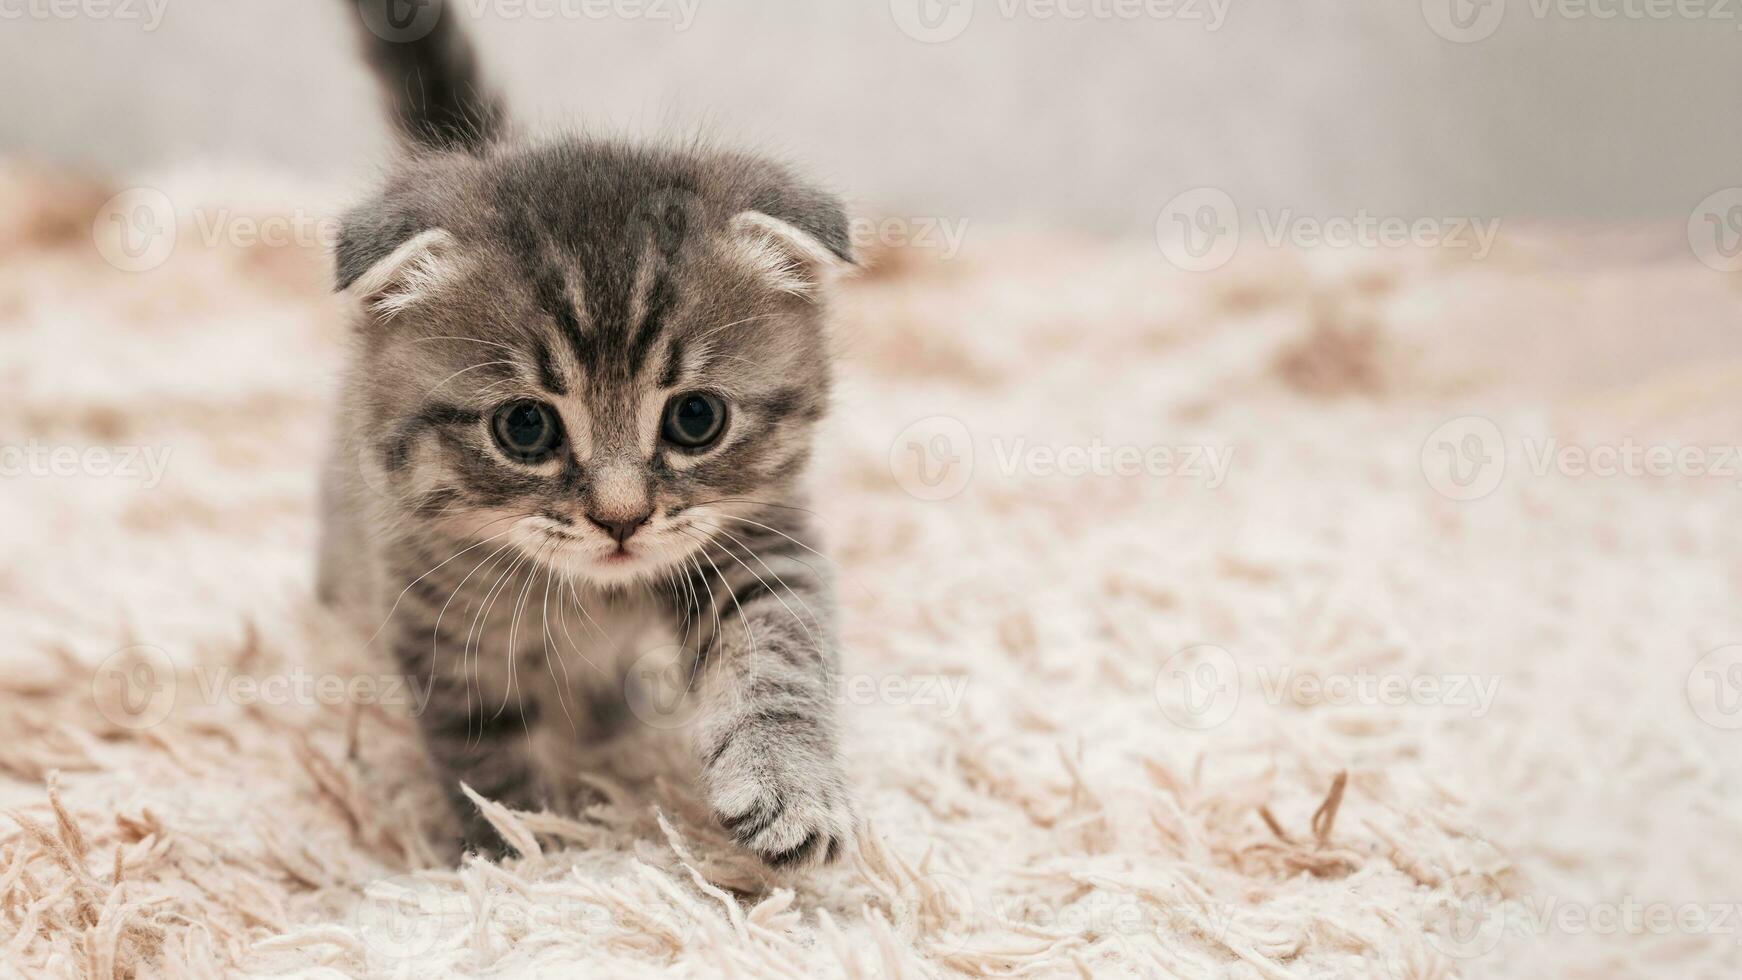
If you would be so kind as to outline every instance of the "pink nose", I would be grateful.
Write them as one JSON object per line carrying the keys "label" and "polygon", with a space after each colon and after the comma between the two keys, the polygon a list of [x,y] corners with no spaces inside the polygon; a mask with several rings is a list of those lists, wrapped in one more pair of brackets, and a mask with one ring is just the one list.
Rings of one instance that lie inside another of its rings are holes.
{"label": "pink nose", "polygon": [[642,527],[649,523],[653,512],[650,510],[641,514],[624,519],[608,519],[589,513],[586,518],[594,525],[605,531],[621,546]]}

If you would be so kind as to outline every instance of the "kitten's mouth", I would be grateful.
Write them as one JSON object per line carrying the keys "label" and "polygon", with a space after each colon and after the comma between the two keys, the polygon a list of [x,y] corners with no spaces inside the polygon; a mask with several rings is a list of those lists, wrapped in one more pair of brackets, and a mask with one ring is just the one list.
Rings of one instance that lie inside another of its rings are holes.
{"label": "kitten's mouth", "polygon": [[658,574],[674,562],[671,535],[691,537],[682,530],[686,522],[651,528],[623,542],[578,526],[548,518],[548,522],[529,522],[522,549],[535,555],[537,560],[573,578],[608,585],[626,583]]}
{"label": "kitten's mouth", "polygon": [[[636,550],[630,543],[620,543],[612,550],[603,554],[590,557],[587,561],[596,566],[620,567],[637,563],[644,557],[644,549]],[[543,534],[556,541],[593,545],[597,544],[596,538],[574,533],[559,526],[551,526],[540,529]]]}

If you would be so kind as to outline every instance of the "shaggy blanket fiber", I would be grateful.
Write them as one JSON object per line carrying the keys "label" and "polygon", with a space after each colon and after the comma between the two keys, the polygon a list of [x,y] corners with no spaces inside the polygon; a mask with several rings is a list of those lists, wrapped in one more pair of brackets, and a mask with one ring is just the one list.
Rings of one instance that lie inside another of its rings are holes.
{"label": "shaggy blanket fiber", "polygon": [[1113,976],[1246,977],[1735,977],[1742,962],[1742,655],[1741,351],[1736,281],[1695,261],[1682,234],[1564,238],[1506,228],[1485,261],[1417,250],[1247,251],[1215,273],[1176,272],[1153,246],[971,232],[959,256],[886,250],[841,298],[842,386],[814,476],[844,606],[846,754],[863,824],[856,850],[832,868],[774,875],[733,847],[692,792],[681,723],[650,722],[599,753],[586,775],[604,800],[580,813],[517,813],[479,802],[521,853],[500,863],[447,863],[430,844],[446,821],[408,720],[416,694],[312,599],[316,477],[344,323],[317,231],[337,199],[208,175],[148,177],[175,207],[173,253],[140,257],[113,239],[151,214],[104,206],[117,189],[13,168],[0,176],[0,554],[0,976]]}

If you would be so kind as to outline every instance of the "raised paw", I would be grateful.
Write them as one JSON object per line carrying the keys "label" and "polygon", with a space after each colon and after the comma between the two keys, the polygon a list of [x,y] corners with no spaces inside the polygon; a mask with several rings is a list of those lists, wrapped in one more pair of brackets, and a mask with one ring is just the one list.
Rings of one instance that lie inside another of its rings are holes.
{"label": "raised paw", "polygon": [[806,746],[783,745],[745,734],[729,741],[717,750],[703,773],[710,803],[718,820],[740,844],[759,855],[769,866],[779,868],[832,862],[844,852],[852,838],[853,820],[852,809],[839,763],[829,754]]}

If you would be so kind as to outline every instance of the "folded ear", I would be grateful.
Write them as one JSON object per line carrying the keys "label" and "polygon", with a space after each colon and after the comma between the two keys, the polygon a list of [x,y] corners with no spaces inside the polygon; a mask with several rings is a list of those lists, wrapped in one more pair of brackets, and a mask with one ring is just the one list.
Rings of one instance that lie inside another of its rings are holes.
{"label": "folded ear", "polygon": [[843,218],[833,246],[807,229],[760,211],[751,210],[739,213],[731,221],[731,233],[742,258],[758,271],[771,288],[794,295],[806,295],[829,281],[853,264]]}
{"label": "folded ear", "polygon": [[356,299],[370,316],[380,321],[387,321],[425,297],[451,273],[458,245],[446,230],[435,228],[417,233],[347,280],[341,271],[341,288]]}
{"label": "folded ear", "polygon": [[747,211],[758,212],[796,228],[825,248],[843,263],[850,265],[854,263],[848,216],[845,209],[838,198],[790,174],[777,170],[774,182],[751,195],[744,206]]}

